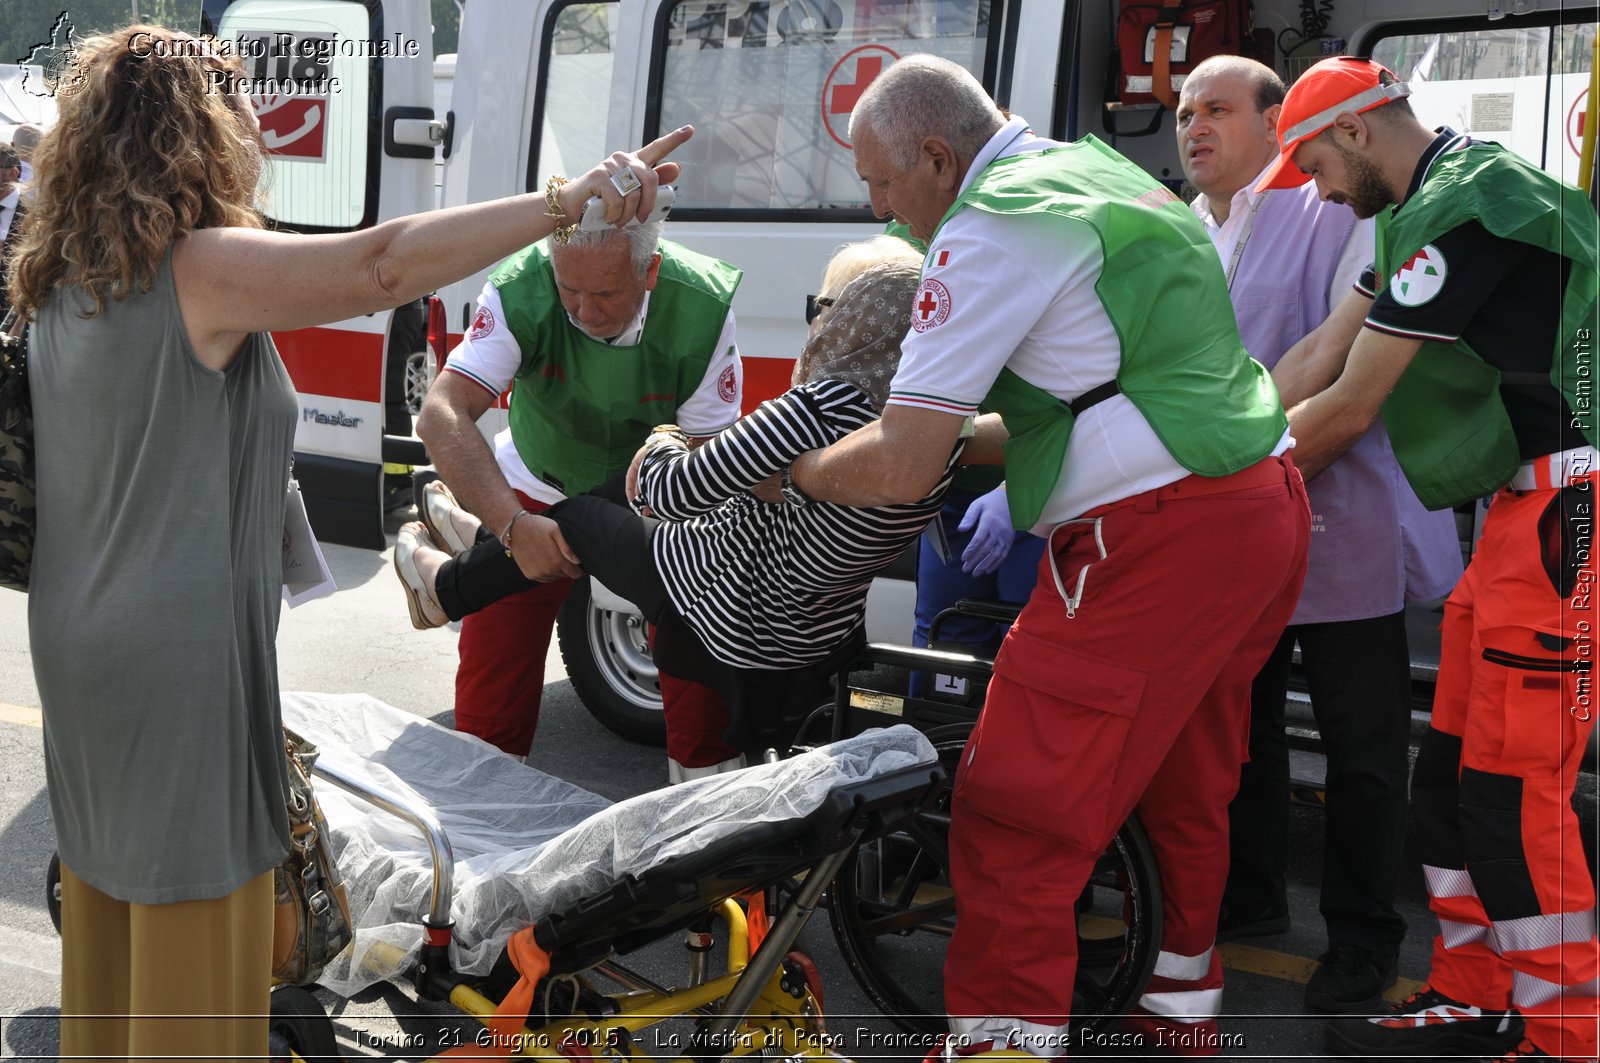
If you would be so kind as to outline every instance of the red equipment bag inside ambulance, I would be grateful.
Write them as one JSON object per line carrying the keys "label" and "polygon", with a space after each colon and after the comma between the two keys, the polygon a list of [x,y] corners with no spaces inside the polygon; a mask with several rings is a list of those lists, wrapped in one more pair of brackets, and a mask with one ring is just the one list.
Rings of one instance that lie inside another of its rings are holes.
{"label": "red equipment bag inside ambulance", "polygon": [[1117,97],[1123,105],[1157,102],[1175,111],[1183,77],[1206,58],[1221,54],[1252,54],[1250,0],[1121,0],[1117,35],[1120,69]]}

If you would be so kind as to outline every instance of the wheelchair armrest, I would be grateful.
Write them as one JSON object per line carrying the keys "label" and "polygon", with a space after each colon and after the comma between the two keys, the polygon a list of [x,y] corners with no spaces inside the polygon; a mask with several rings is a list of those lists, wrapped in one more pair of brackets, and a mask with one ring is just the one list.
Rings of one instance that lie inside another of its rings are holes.
{"label": "wheelchair armrest", "polygon": [[872,663],[917,670],[923,670],[985,679],[992,673],[993,659],[989,657],[924,648],[915,648],[894,644],[872,643],[867,646],[866,656]]}
{"label": "wheelchair armrest", "polygon": [[985,599],[961,599],[956,602],[952,608],[959,613],[997,622],[1009,624],[1014,622],[1023,607],[1022,603]]}

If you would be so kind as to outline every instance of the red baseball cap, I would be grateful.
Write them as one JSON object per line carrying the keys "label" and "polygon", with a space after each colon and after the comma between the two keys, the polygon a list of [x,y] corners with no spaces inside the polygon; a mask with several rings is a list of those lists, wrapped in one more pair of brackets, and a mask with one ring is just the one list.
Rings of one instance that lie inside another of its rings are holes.
{"label": "red baseball cap", "polygon": [[[1277,126],[1281,154],[1256,187],[1257,192],[1272,188],[1297,187],[1310,179],[1292,163],[1292,156],[1299,145],[1333,125],[1339,114],[1358,114],[1411,94],[1409,87],[1380,64],[1360,57],[1341,56],[1320,61],[1305,72],[1290,88],[1283,102]],[[1384,73],[1392,80],[1387,85],[1380,82]]]}

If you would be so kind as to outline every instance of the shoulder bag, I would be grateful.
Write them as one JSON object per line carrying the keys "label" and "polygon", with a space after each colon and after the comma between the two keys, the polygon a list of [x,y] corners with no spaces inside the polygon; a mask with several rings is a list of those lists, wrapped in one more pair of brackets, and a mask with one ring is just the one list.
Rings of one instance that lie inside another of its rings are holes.
{"label": "shoulder bag", "polygon": [[273,977],[279,981],[300,986],[314,982],[328,963],[351,941],[353,934],[346,890],[334,861],[327,827],[312,789],[310,774],[317,755],[316,747],[288,729],[283,729],[289,777],[288,808],[291,832],[291,850],[274,875],[275,904],[273,950]]}

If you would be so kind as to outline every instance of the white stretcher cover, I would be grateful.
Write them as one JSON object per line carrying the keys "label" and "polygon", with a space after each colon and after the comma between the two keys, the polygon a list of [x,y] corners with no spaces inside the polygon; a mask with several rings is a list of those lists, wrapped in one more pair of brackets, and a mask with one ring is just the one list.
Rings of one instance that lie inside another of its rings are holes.
{"label": "white stretcher cover", "polygon": [[[647,793],[616,804],[507,756],[491,745],[360,694],[284,693],[283,722],[319,747],[327,761],[388,793],[432,808],[448,836],[454,854],[454,967],[465,974],[487,975],[512,932],[675,856],[694,852],[756,824],[800,818],[816,809],[834,787],[938,760],[924,735],[905,725],[871,732],[800,756]],[[409,824],[320,779],[315,789],[335,840],[339,869],[345,877],[356,931],[354,941],[321,975],[319,983],[345,998],[402,973],[420,945],[433,874],[426,840]]]}

